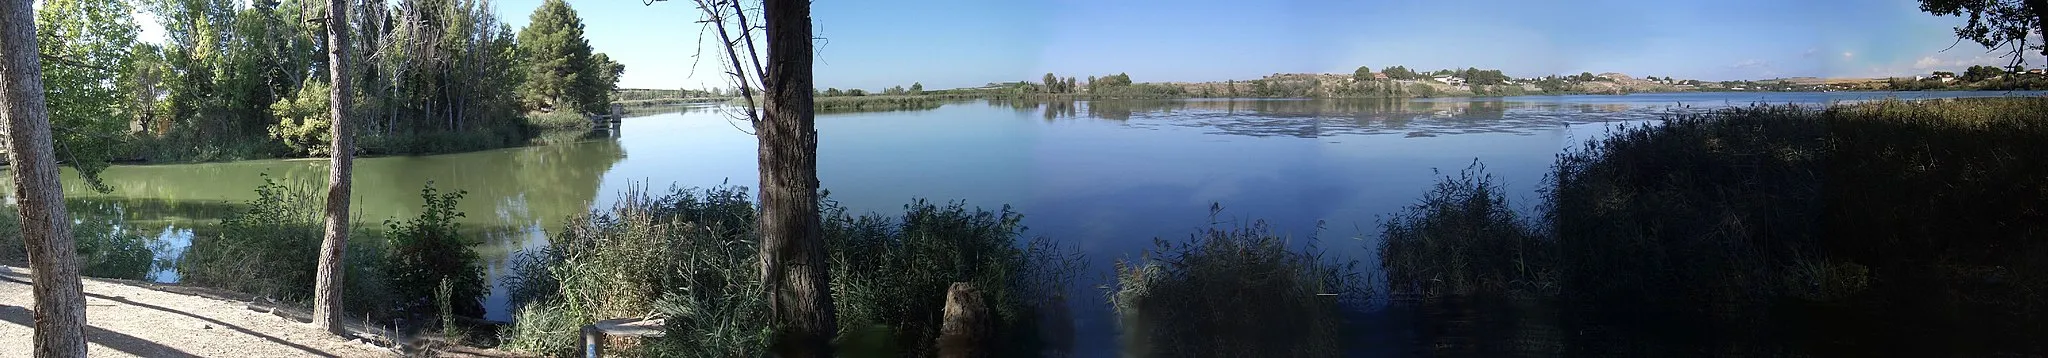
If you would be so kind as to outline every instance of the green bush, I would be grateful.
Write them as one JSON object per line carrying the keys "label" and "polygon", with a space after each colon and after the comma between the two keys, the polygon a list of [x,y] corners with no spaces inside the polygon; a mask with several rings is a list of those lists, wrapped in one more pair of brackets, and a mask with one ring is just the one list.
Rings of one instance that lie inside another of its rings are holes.
{"label": "green bush", "polygon": [[1072,325],[1050,309],[1064,304],[1064,292],[1081,265],[1077,258],[1068,255],[1044,237],[1026,241],[1020,215],[1005,207],[998,211],[971,209],[959,201],[941,206],[918,199],[905,206],[904,215],[893,219],[875,215],[852,216],[828,201],[825,212],[827,245],[831,256],[835,301],[843,335],[871,327],[885,327],[895,340],[878,346],[901,350],[893,352],[868,352],[897,356],[934,356],[933,345],[939,334],[946,293],[952,282],[969,282],[983,292],[1001,339],[992,350],[1015,356],[1038,356],[1041,350],[1065,350],[1052,343],[1065,337],[1041,337],[1041,325]]}
{"label": "green bush", "polygon": [[[322,196],[308,185],[284,185],[265,175],[264,184],[255,189],[258,197],[248,202],[248,209],[224,218],[214,234],[207,228],[196,228],[191,244],[175,265],[184,284],[217,288],[267,297],[285,302],[310,304],[323,232],[322,215]],[[358,230],[351,233],[344,262],[344,305],[350,312],[389,313],[389,300],[383,282],[384,253],[381,240],[375,232]]]}
{"label": "green bush", "polygon": [[[675,189],[658,199],[632,189],[611,209],[576,218],[546,249],[520,253],[513,267],[516,276],[508,285],[519,316],[503,339],[508,349],[561,356],[575,351],[575,327],[600,319],[635,317],[654,312],[667,317],[671,335],[630,348],[651,356],[757,356],[764,353],[768,333],[767,306],[759,278],[755,210],[745,188],[726,187],[707,189]],[[1038,333],[1043,302],[1055,298],[1072,274],[1055,272],[1073,262],[1045,243],[1018,247],[1017,215],[965,209],[961,204],[940,207],[917,201],[900,221],[874,216],[852,217],[827,200],[823,213],[836,308],[840,312],[842,349],[870,351],[840,353],[892,356],[929,356],[947,286],[933,282],[973,281],[982,284],[999,313],[1005,351],[1036,355],[1044,338]]]}
{"label": "green bush", "polygon": [[1313,245],[1301,252],[1289,248],[1287,240],[1272,233],[1263,221],[1239,228],[1208,228],[1177,245],[1163,240],[1154,240],[1157,247],[1138,259],[1116,261],[1116,283],[1108,298],[1118,316],[1125,356],[1151,357],[1213,356],[1217,357],[1260,356],[1283,352],[1293,356],[1338,356],[1343,352],[1346,335],[1340,332],[1346,312],[1355,312],[1371,293],[1354,262],[1342,263],[1324,260]]}
{"label": "green bush", "polygon": [[465,215],[454,208],[464,192],[440,193],[431,181],[422,189],[423,211],[418,217],[405,221],[387,220],[385,266],[387,285],[394,309],[403,314],[414,315],[426,314],[442,285],[449,286],[448,305],[453,314],[468,317],[481,317],[484,313],[482,302],[487,290],[482,261],[472,247],[476,244],[460,235],[454,220]]}
{"label": "green bush", "polygon": [[1484,295],[1495,296],[1545,297],[1557,294],[1554,242],[1536,232],[1533,222],[1524,219],[1510,206],[1503,188],[1476,162],[1455,177],[1445,177],[1417,203],[1383,223],[1382,240],[1378,249],[1389,287],[1393,293],[1420,295],[1424,297]]}
{"label": "green bush", "polygon": [[331,143],[330,92],[328,84],[309,80],[305,85],[300,87],[294,97],[281,98],[270,106],[270,113],[277,118],[278,123],[272,124],[268,130],[270,137],[281,142],[295,154],[319,156],[327,154]]}
{"label": "green bush", "polygon": [[81,276],[138,280],[149,279],[155,259],[150,247],[153,237],[148,237],[122,226],[118,218],[104,217],[79,217],[72,220],[76,223],[72,227],[76,253],[79,260]]}
{"label": "green bush", "polygon": [[[1674,116],[1656,124],[1628,126],[1560,155],[1543,193],[1543,217],[1526,232],[1543,238],[1510,242],[1503,238],[1519,237],[1501,202],[1443,193],[1494,191],[1482,180],[1449,178],[1407,214],[1387,224],[1383,263],[1396,289],[1411,288],[1453,296],[1554,297],[1563,302],[1568,324],[1623,330],[1683,326],[1737,341],[1732,345],[1798,346],[1812,342],[1824,352],[1870,355],[1906,348],[1989,355],[2038,354],[2038,347],[2021,344],[2048,331],[2048,244],[2039,234],[2048,231],[2048,168],[2034,153],[2048,153],[2048,98],[1988,98],[1915,101],[1888,100],[1826,107],[1761,106]],[[1880,343],[1843,350],[1839,342],[1891,342],[1898,336],[1935,336],[1907,347]],[[1558,282],[1553,290],[1517,289],[1527,276],[1537,283]],[[1878,324],[1812,326],[1813,322],[1885,322]],[[1432,240],[1430,232],[1444,232],[1459,240]],[[1773,332],[1798,332],[1797,337],[1773,337]]]}

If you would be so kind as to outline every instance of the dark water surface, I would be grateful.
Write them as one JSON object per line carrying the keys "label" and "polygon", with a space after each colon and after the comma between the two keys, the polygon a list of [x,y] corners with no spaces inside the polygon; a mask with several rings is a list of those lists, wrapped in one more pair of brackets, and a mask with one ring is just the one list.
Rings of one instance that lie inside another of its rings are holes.
{"label": "dark water surface", "polygon": [[[957,200],[992,209],[1008,203],[1026,215],[1027,235],[1052,237],[1088,255],[1093,271],[1082,275],[1075,306],[1079,335],[1077,350],[1095,355],[1115,352],[1114,326],[1095,286],[1105,283],[1110,262],[1151,247],[1153,238],[1180,239],[1211,223],[1210,204],[1221,203],[1223,220],[1263,219],[1305,245],[1313,237],[1331,254],[1375,267],[1379,218],[1415,202],[1437,178],[1479,161],[1510,190],[1512,202],[1528,206],[1556,154],[1625,123],[1649,123],[1667,114],[1757,103],[1812,104],[1875,99],[2039,95],[2013,92],[1904,92],[1896,93],[1716,93],[1410,100],[1190,100],[1065,102],[968,102],[926,111],[832,114],[819,116],[821,181],[832,197],[853,210],[897,214],[911,199]],[[432,180],[445,191],[468,191],[460,206],[466,231],[485,237],[480,253],[491,264],[491,282],[498,283],[513,251],[542,245],[572,215],[610,206],[628,186],[712,186],[724,183],[753,187],[757,181],[755,140],[715,107],[626,119],[620,136],[576,143],[434,156],[358,159],[353,203],[360,223],[418,215],[421,185]],[[190,240],[193,226],[211,223],[251,198],[263,175],[288,182],[324,186],[326,160],[262,160],[224,163],[111,167],[103,176],[113,193],[93,193],[70,174],[66,191],[80,216],[125,217],[130,229],[157,233],[159,256],[175,257]],[[1504,325],[1505,330],[1477,329],[1472,332],[1522,332],[1535,339],[1588,334],[1539,320],[1517,320],[1521,313],[1550,318],[1541,310],[1489,310],[1503,315],[1471,314],[1469,306],[1435,307],[1443,317],[1473,316],[1463,320],[1390,315],[1381,321],[1441,321],[1437,333],[1426,329],[1385,334],[1378,338],[1415,347],[1458,346],[1432,337],[1473,326]],[[508,320],[502,286],[486,301],[490,319]],[[178,274],[165,267],[155,279],[175,283]],[[1390,354],[1416,353],[1416,349],[1374,350]],[[1486,333],[1460,336],[1490,342]]]}

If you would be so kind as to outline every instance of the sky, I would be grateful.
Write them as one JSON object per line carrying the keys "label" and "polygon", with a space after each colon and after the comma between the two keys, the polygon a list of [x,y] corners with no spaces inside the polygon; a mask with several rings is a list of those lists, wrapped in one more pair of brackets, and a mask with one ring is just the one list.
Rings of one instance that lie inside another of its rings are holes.
{"label": "sky", "polygon": [[[1400,65],[1419,70],[1472,67],[1501,70],[1514,77],[1606,72],[1706,80],[1764,79],[1790,77],[1904,77],[1937,70],[1958,71],[1975,64],[2002,65],[2008,61],[1972,42],[1956,43],[1951,28],[1964,20],[1921,13],[1916,0],[1740,0],[1725,1],[1555,0],[1234,0],[1059,0],[1025,1],[959,0],[814,0],[813,23],[818,35],[815,66],[817,87],[878,89],[920,81],[927,88],[973,87],[992,82],[1037,80],[1048,72],[1075,77],[1127,73],[1137,82],[1248,80],[1275,73],[1348,73],[1359,67]],[[584,21],[591,46],[626,66],[621,88],[728,88],[716,48],[700,37],[699,14],[689,1],[569,0]],[[497,0],[497,13],[514,28],[524,26],[541,0]],[[2028,62],[2036,66],[2045,62],[2036,54]]]}

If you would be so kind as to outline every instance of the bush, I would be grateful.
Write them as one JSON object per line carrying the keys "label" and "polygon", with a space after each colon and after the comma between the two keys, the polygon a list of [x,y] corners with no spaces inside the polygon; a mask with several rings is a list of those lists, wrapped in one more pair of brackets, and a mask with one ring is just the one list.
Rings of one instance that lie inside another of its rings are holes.
{"label": "bush", "polygon": [[441,194],[430,181],[422,191],[423,211],[418,217],[405,221],[387,220],[385,267],[388,288],[394,309],[402,314],[415,315],[425,314],[443,285],[448,286],[449,309],[453,314],[468,317],[481,317],[484,313],[482,302],[487,290],[481,259],[472,248],[475,243],[460,236],[454,219],[464,216],[455,209],[456,203],[465,193],[461,191]]}
{"label": "bush", "polygon": [[[74,217],[73,236],[81,275],[92,277],[143,280],[149,279],[155,262],[154,253],[149,247],[154,237],[146,237],[123,226],[117,217]],[[11,235],[18,235],[19,231],[10,231]],[[74,216],[84,216],[73,210]]]}
{"label": "bush", "polygon": [[1210,228],[1192,235],[1179,245],[1160,240],[1139,259],[1116,262],[1116,285],[1108,297],[1117,315],[1126,356],[1221,356],[1260,356],[1285,351],[1294,356],[1339,356],[1347,336],[1340,331],[1345,314],[1357,311],[1371,294],[1354,262],[1340,263],[1324,260],[1312,244],[1306,251],[1291,251],[1286,240],[1272,233],[1262,221],[1234,229]]}
{"label": "bush", "polygon": [[330,96],[331,90],[325,83],[310,81],[300,87],[294,97],[281,98],[270,106],[271,114],[278,118],[278,123],[271,125],[268,130],[270,137],[281,142],[295,154],[319,156],[327,154],[331,143]]}
{"label": "bush", "polygon": [[[451,281],[455,313],[473,317],[482,315],[481,299],[485,291],[481,262],[465,240],[459,237],[452,220],[462,214],[452,210],[461,193],[440,194],[430,185],[422,191],[428,202],[421,216],[404,222],[389,221],[390,232],[367,231],[364,224],[353,224],[344,261],[344,309],[351,313],[383,318],[432,314],[436,290],[444,277]],[[323,201],[310,186],[286,186],[266,176],[249,208],[222,220],[218,234],[195,234],[191,245],[176,264],[184,284],[242,292],[298,304],[310,304],[323,232]]]}
{"label": "bush", "polygon": [[932,343],[939,337],[947,291],[952,282],[969,282],[981,290],[992,314],[995,329],[1002,334],[991,351],[1020,356],[1037,356],[1043,350],[1061,351],[1063,338],[1041,335],[1040,326],[1070,326],[1063,312],[1052,309],[1064,305],[1064,293],[1080,265],[1077,258],[1068,255],[1050,241],[1040,237],[1019,248],[1023,235],[1022,217],[1006,206],[997,212],[969,208],[959,201],[941,207],[919,199],[905,206],[905,214],[894,220],[877,215],[851,216],[829,201],[825,212],[827,245],[831,255],[835,301],[843,335],[868,327],[885,327],[895,340],[881,346],[901,350],[893,352],[869,352],[897,356],[935,356]]}
{"label": "bush", "polygon": [[[507,348],[541,354],[567,354],[575,350],[575,327],[600,319],[635,317],[654,312],[666,316],[671,334],[628,349],[655,356],[756,356],[764,353],[769,332],[767,306],[759,278],[755,210],[745,188],[724,187],[708,189],[674,189],[659,199],[631,189],[615,207],[573,219],[568,228],[545,249],[519,253],[509,294],[520,315],[504,339]],[[930,282],[972,281],[1001,289],[984,289],[1007,315],[1002,319],[1007,352],[1038,353],[1040,304],[1072,276],[1051,272],[1059,264],[1032,259],[1053,256],[1049,245],[1016,246],[1014,239],[1020,229],[1015,213],[968,210],[957,204],[943,208],[920,202],[912,203],[901,222],[874,216],[852,217],[827,200],[823,213],[836,309],[840,312],[842,348],[887,356],[929,356],[947,286]]]}
{"label": "bush", "polygon": [[[1494,201],[1443,193],[1490,191],[1483,181],[1450,177],[1417,208],[1387,224],[1384,264],[1396,287],[1414,287],[1457,297],[1501,293],[1494,283],[1555,274],[1570,324],[1617,325],[1620,331],[1685,326],[1691,340],[1702,334],[1737,340],[1736,346],[1823,348],[1821,355],[1878,355],[1937,342],[1939,351],[1991,356],[2040,354],[2032,339],[2048,331],[2048,243],[2038,235],[2048,229],[2048,165],[2025,153],[2048,153],[2048,98],[1876,101],[1819,108],[1764,106],[1679,115],[1656,124],[1627,127],[1559,156],[1545,193],[1539,233],[1549,234],[1533,249],[1512,256],[1503,251],[1526,246],[1499,240],[1515,236],[1508,216],[1491,214]],[[1425,236],[1436,223],[1447,223],[1462,241],[1495,240],[1494,245],[1448,246]],[[1546,290],[1518,290],[1510,283],[1505,295],[1544,297]],[[1811,322],[1878,322],[1882,324],[1815,325]],[[1555,257],[1533,261],[1526,252],[1547,252]],[[1935,338],[1887,344],[1906,336]],[[1846,348],[1839,342],[1879,342]]]}
{"label": "bush", "polygon": [[1382,240],[1378,249],[1389,287],[1394,293],[1415,294],[1425,297],[1482,295],[1491,296],[1543,297],[1555,295],[1558,290],[1555,274],[1555,244],[1535,231],[1534,223],[1521,218],[1509,204],[1502,187],[1476,162],[1455,177],[1445,177],[1420,201],[1383,223]]}

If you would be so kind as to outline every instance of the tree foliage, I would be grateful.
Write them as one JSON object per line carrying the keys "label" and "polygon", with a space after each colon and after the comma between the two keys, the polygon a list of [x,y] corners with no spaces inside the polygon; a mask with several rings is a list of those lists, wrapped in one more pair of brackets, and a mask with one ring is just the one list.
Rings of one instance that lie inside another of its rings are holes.
{"label": "tree foliage", "polygon": [[1959,40],[1970,40],[1993,50],[2002,49],[2007,50],[2012,64],[2017,65],[2024,63],[2022,54],[2026,51],[2036,51],[2048,57],[2048,48],[2039,43],[2030,43],[2029,34],[2039,31],[2048,19],[2048,2],[2036,0],[1920,0],[1920,9],[1931,14],[1946,16],[1963,16],[1967,18],[1965,25],[1954,27],[1955,34]]}
{"label": "tree foliage", "polygon": [[135,85],[132,79],[139,70],[130,53],[136,46],[137,28],[132,19],[133,8],[125,1],[47,0],[37,12],[36,19],[39,55],[44,59],[41,63],[56,155],[91,180],[111,160],[124,132],[125,118],[147,110],[147,106],[125,100]]}

